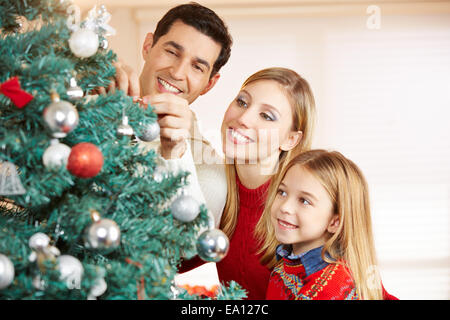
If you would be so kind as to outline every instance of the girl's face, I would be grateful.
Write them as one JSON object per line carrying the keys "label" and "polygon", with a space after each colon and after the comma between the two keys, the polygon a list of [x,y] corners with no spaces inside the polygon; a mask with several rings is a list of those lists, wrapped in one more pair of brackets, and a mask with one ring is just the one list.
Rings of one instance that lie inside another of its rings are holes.
{"label": "girl's face", "polygon": [[274,228],[276,237],[279,242],[292,245],[294,254],[300,254],[325,244],[331,233],[336,232],[339,225],[338,215],[333,213],[333,205],[327,192],[318,179],[313,176],[310,172],[300,165],[294,165],[287,172],[279,187],[271,209],[271,221]]}
{"label": "girl's face", "polygon": [[221,129],[222,135],[223,151],[227,158],[244,161],[240,163],[256,163],[266,158],[278,156],[282,150],[286,151],[291,149],[301,140],[301,132],[291,131],[293,123],[293,115],[291,105],[284,91],[276,81],[270,80],[258,80],[249,84],[239,92],[237,96],[229,106],[224,116]]}

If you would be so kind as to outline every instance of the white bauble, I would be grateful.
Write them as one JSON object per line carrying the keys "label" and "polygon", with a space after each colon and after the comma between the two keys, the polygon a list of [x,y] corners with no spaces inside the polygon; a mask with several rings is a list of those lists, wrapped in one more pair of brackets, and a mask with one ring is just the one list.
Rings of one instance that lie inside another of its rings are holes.
{"label": "white bauble", "polygon": [[9,286],[13,281],[15,273],[14,268],[14,266],[10,259],[6,256],[2,254],[0,254],[0,290],[5,288]]}
{"label": "white bauble", "polygon": [[93,31],[89,29],[82,28],[72,33],[72,34],[69,40],[69,46],[73,54],[78,57],[82,58],[86,58],[91,56],[96,53],[99,46],[99,39],[97,34]]}
{"label": "white bauble", "polygon": [[29,240],[29,247],[34,250],[42,250],[47,247],[48,247],[50,242],[50,239],[46,234],[39,232],[31,236]]}
{"label": "white bauble", "polygon": [[49,169],[56,169],[62,166],[66,167],[68,157],[70,156],[71,148],[55,139],[53,139],[49,147],[45,151],[43,155],[43,162],[45,167]]}
{"label": "white bauble", "polygon": [[58,269],[60,273],[60,279],[66,282],[68,289],[80,289],[82,276],[84,271],[84,269],[80,261],[76,258],[72,256],[68,255],[62,255],[57,258],[58,264]]}
{"label": "white bauble", "polygon": [[194,220],[198,215],[200,211],[200,207],[197,201],[191,196],[182,194],[171,204],[170,208],[172,212],[173,217],[182,222],[190,222]]}

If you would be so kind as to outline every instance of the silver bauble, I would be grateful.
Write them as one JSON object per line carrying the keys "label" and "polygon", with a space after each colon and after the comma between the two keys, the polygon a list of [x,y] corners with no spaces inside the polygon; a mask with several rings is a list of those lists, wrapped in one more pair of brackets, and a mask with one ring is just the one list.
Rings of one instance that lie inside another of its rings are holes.
{"label": "silver bauble", "polygon": [[200,258],[205,261],[210,262],[218,262],[222,260],[227,254],[229,249],[229,240],[225,233],[218,229],[205,230],[198,238],[196,245],[197,251]]}
{"label": "silver bauble", "polygon": [[66,93],[70,100],[78,100],[82,98],[84,94],[82,88],[78,86],[76,81],[75,77],[72,77],[70,80],[70,86],[67,90]]}
{"label": "silver bauble", "polygon": [[122,122],[117,128],[116,132],[118,136],[130,136],[130,137],[134,134],[134,130],[133,129],[128,123],[128,117],[123,115]]}
{"label": "silver bauble", "polygon": [[10,259],[6,256],[2,254],[0,254],[0,290],[4,289],[10,285],[13,281],[15,273],[14,266]]}
{"label": "silver bauble", "polygon": [[158,123],[159,122],[154,122],[145,126],[141,131],[141,136],[138,137],[139,139],[143,141],[148,142],[152,141],[158,137],[159,137],[160,133],[160,127]]}
{"label": "silver bauble", "polygon": [[173,215],[177,220],[184,222],[189,222],[194,220],[198,215],[200,211],[199,205],[197,201],[192,197],[184,194],[180,196],[172,203],[170,208]]}
{"label": "silver bauble", "polygon": [[85,234],[85,246],[91,249],[98,250],[105,254],[117,248],[120,244],[120,230],[118,226],[115,221],[108,219],[104,219],[102,218],[95,221],[86,229]]}
{"label": "silver bauble", "polygon": [[51,141],[51,144],[45,151],[42,158],[45,167],[49,169],[57,169],[62,166],[66,167],[68,157],[69,157],[71,151],[70,147],[60,142],[56,139]]}
{"label": "silver bauble", "polygon": [[80,261],[76,258],[72,256],[68,255],[62,255],[57,258],[58,268],[60,275],[60,280],[64,281],[69,289],[80,289],[81,284],[81,280],[84,270],[84,269]]}
{"label": "silver bauble", "polygon": [[96,53],[99,46],[99,38],[97,34],[93,31],[89,29],[82,28],[72,33],[71,37],[69,39],[69,46],[73,54],[78,57],[82,58],[86,58],[91,56]]}
{"label": "silver bauble", "polygon": [[75,107],[70,103],[61,99],[56,94],[52,94],[52,102],[49,106],[44,109],[43,117],[47,125],[53,133],[53,137],[58,138],[63,138],[78,125],[79,117],[78,113]]}

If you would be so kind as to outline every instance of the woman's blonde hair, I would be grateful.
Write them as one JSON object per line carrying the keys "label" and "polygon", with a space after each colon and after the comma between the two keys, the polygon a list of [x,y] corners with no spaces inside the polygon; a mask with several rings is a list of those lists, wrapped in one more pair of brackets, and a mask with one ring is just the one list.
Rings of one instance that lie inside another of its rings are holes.
{"label": "woman's blonde hair", "polygon": [[[245,88],[248,84],[261,80],[269,80],[276,81],[285,91],[287,97],[291,104],[293,116],[292,131],[302,131],[302,137],[297,146],[289,151],[281,151],[279,159],[279,168],[282,168],[283,164],[294,155],[300,152],[310,149],[311,145],[313,128],[315,119],[315,103],[312,91],[307,81],[291,69],[274,67],[261,70],[250,76],[243,84],[241,89]],[[225,166],[227,185],[227,198],[219,227],[230,239],[236,227],[239,210],[239,195],[236,180],[236,168],[234,163],[227,163]]]}
{"label": "woman's blonde hair", "polygon": [[279,243],[276,239],[273,226],[270,219],[272,206],[279,186],[284,177],[289,169],[296,165],[300,165],[317,178],[328,193],[334,207],[334,213],[338,214],[339,220],[338,230],[326,241],[322,253],[323,259],[330,263],[344,263],[351,273],[360,299],[382,299],[382,290],[381,281],[377,272],[377,264],[372,230],[368,188],[367,183],[360,169],[351,161],[338,152],[330,152],[323,150],[311,150],[296,156],[280,171],[269,187],[265,210],[255,230],[255,236],[261,244],[260,253],[262,253],[261,262],[271,267],[276,263],[275,250]]}

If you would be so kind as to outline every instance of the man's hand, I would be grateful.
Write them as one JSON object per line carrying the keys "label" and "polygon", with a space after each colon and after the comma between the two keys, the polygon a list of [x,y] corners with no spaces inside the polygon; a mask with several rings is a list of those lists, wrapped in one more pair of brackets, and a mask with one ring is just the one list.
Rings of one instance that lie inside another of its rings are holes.
{"label": "man's hand", "polygon": [[173,94],[169,93],[162,93],[150,96],[146,96],[139,100],[140,94],[140,86],[138,74],[129,66],[119,60],[113,64],[116,69],[116,75],[114,81],[111,82],[107,89],[103,88],[96,88],[96,91],[101,94],[108,92],[113,92],[117,88],[122,90],[134,98],[135,101],[141,100],[144,105],[150,104],[154,109],[155,113],[158,114],[158,122],[160,126],[161,150],[161,155],[166,159],[180,158],[184,153],[186,149],[186,143],[185,139],[189,137],[192,118],[192,114],[188,104],[188,101]]}
{"label": "man's hand", "polygon": [[112,63],[116,69],[116,74],[114,80],[113,78],[107,89],[100,87],[97,88],[93,91],[100,94],[106,94],[106,92],[114,92],[116,88],[123,90],[126,94],[135,98],[140,97],[140,87],[138,74],[129,66],[125,64],[119,59],[119,61]]}
{"label": "man's hand", "polygon": [[[128,95],[134,97],[140,97],[140,91],[139,78],[137,73],[129,66],[125,64],[119,60],[113,64],[116,68],[116,74],[115,83],[113,81],[112,84],[116,84],[118,88],[122,90]],[[111,84],[110,84],[109,88],[113,89],[115,88],[111,88]]]}
{"label": "man's hand", "polygon": [[142,97],[145,104],[150,103],[158,117],[158,122],[160,126],[161,148],[161,155],[166,159],[180,158],[184,153],[186,149],[186,143],[185,139],[189,137],[192,118],[192,114],[188,104],[188,101],[173,94],[169,93],[162,93],[151,96]]}

